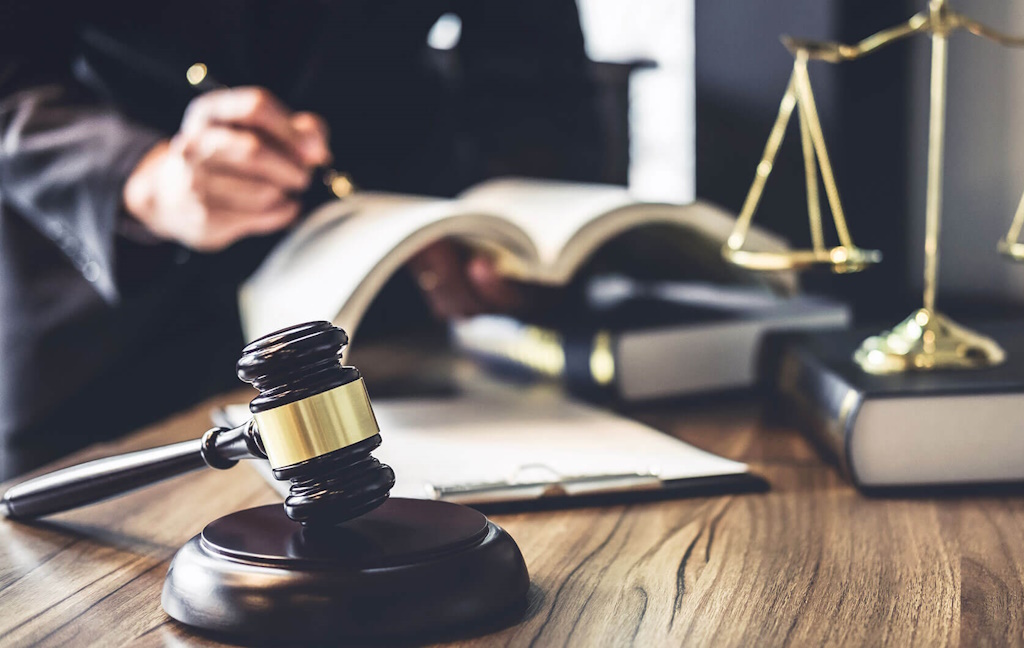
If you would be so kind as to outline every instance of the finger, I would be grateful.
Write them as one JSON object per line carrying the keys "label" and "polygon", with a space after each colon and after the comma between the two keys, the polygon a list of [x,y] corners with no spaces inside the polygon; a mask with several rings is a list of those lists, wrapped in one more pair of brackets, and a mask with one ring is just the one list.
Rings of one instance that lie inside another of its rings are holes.
{"label": "finger", "polygon": [[311,178],[311,171],[255,132],[225,127],[210,127],[193,134],[182,134],[182,155],[193,165],[206,172],[219,172],[260,179],[290,190],[301,190],[307,187]]}
{"label": "finger", "polygon": [[494,312],[508,312],[516,310],[522,306],[524,298],[521,290],[514,284],[498,274],[492,262],[488,258],[478,256],[471,259],[467,265],[466,274],[472,286],[489,311]]}
{"label": "finger", "polygon": [[298,216],[300,207],[297,202],[292,201],[263,212],[236,212],[225,210],[219,210],[211,213],[208,230],[203,238],[204,246],[199,249],[219,250],[249,236],[268,234],[279,230],[291,224]]}
{"label": "finger", "polygon": [[212,125],[222,125],[259,130],[273,138],[294,155],[302,157],[302,135],[293,127],[291,111],[266,89],[258,87],[240,87],[209,92],[193,100],[186,110],[181,129],[183,133],[191,133]]}
{"label": "finger", "polygon": [[196,189],[204,201],[213,209],[240,212],[262,212],[277,208],[288,200],[288,196],[282,187],[256,178],[227,173],[211,172],[200,175],[202,180],[196,180],[199,185]]}
{"label": "finger", "polygon": [[300,143],[304,162],[310,165],[317,166],[329,164],[332,158],[329,148],[329,131],[326,123],[322,118],[315,114],[307,112],[295,113],[291,119],[293,127],[300,137]]}
{"label": "finger", "polygon": [[410,264],[416,277],[435,315],[442,318],[458,318],[475,314],[481,310],[481,305],[465,276],[464,265],[459,257],[457,248],[447,242],[441,242],[431,246],[420,253]]}

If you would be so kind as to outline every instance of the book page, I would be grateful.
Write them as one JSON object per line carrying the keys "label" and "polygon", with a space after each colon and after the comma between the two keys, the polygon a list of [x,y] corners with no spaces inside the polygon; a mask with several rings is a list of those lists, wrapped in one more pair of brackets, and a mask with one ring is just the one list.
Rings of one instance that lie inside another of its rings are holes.
{"label": "book page", "polygon": [[[632,198],[627,189],[617,186],[516,178],[505,178],[482,183],[462,194],[457,201],[465,207],[501,215],[522,228],[535,242],[540,262],[527,279],[558,285],[569,280],[581,264],[606,242],[627,231],[646,224],[669,224],[692,230],[694,238],[716,247],[724,244],[735,224],[734,216],[712,205],[700,201],[689,204],[641,203]],[[780,251],[787,248],[782,239],[753,226],[747,235],[749,248],[765,251]],[[788,287],[791,282],[780,274],[778,281]]]}
{"label": "book page", "polygon": [[239,299],[246,339],[251,340],[297,322],[315,320],[331,321],[344,328],[353,337],[365,310],[389,278],[416,253],[442,237],[485,240],[523,259],[534,259],[536,254],[528,237],[514,225],[498,217],[474,212],[456,202],[442,199],[362,192],[352,198],[326,205],[312,214],[275,249],[240,289]]}
{"label": "book page", "polygon": [[458,201],[468,208],[504,216],[527,232],[535,243],[541,263],[548,266],[554,265],[569,241],[588,223],[599,217],[635,202],[623,186],[575,183],[530,179],[507,178],[485,182],[461,194]]}

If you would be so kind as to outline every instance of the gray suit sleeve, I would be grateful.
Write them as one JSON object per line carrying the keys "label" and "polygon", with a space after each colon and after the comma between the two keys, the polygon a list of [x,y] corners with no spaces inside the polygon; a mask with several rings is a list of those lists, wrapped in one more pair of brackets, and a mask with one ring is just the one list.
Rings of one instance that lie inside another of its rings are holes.
{"label": "gray suit sleeve", "polygon": [[8,204],[59,247],[87,281],[91,283],[105,300],[112,303],[118,300],[115,270],[115,238],[123,211],[121,195],[124,183],[140,159],[163,135],[132,122],[112,108],[98,102],[73,84],[57,83],[25,88],[0,99],[0,200]]}

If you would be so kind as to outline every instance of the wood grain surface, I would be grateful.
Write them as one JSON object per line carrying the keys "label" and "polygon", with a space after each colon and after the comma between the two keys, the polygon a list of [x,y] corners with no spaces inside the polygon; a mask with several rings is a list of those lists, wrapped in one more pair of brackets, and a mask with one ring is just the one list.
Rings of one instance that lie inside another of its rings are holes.
{"label": "wood grain surface", "polygon": [[[528,563],[533,583],[529,608],[521,623],[476,639],[455,639],[451,645],[578,646],[779,646],[783,645],[922,646],[1024,646],[1024,496],[1011,494],[866,499],[851,488],[792,430],[763,425],[753,404],[735,399],[641,410],[638,417],[700,447],[749,463],[773,485],[770,492],[619,506],[493,516],[517,540]],[[276,501],[276,496],[251,469],[241,466],[228,471],[204,470],[117,499],[30,525],[0,519],[0,645],[219,645],[166,618],[159,603],[163,579],[172,554],[211,519],[241,508]],[[80,460],[199,436],[208,425],[208,409],[216,402],[245,400],[237,394],[211,402],[115,444],[93,448],[73,458]]]}

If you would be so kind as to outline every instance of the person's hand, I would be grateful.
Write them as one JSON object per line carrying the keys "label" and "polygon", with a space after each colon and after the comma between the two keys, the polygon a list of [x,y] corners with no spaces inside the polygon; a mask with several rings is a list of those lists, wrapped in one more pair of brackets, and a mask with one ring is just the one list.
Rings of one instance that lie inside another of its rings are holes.
{"label": "person's hand", "polygon": [[470,255],[450,241],[440,241],[423,250],[409,262],[409,267],[423,292],[435,316],[445,319],[458,319],[482,313],[513,312],[523,307],[524,297],[520,287],[501,277],[486,257]]}
{"label": "person's hand", "polygon": [[293,113],[264,89],[251,87],[220,90],[201,95],[190,103],[178,134],[152,148],[132,172],[124,187],[123,200],[127,211],[157,237],[173,240],[200,251],[218,251],[247,236],[270,233],[289,225],[299,214],[297,195],[309,185],[313,168],[330,162],[326,127],[322,119],[310,113]]}

